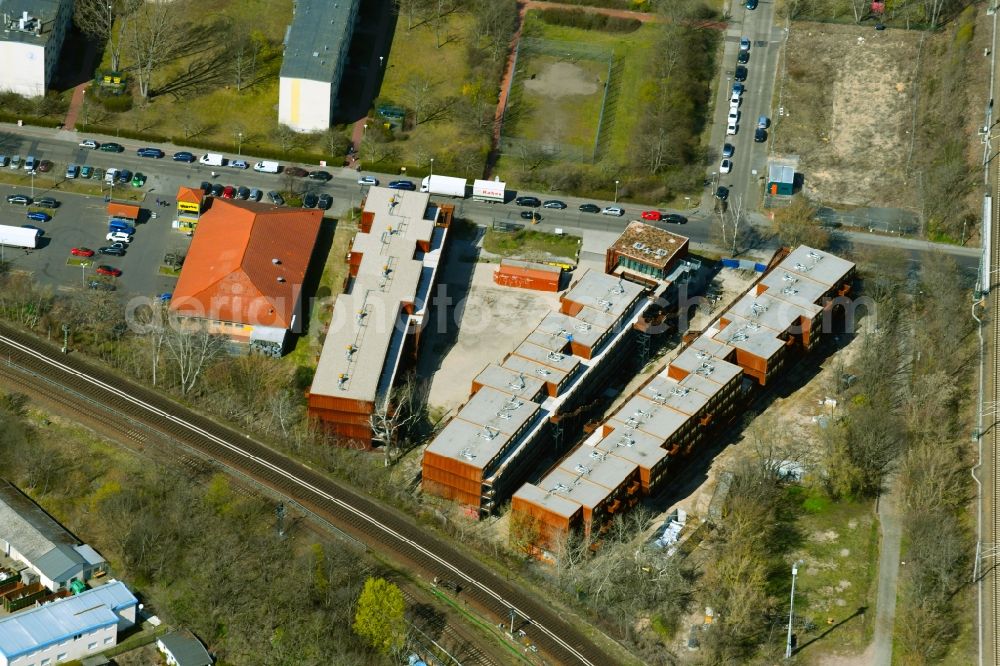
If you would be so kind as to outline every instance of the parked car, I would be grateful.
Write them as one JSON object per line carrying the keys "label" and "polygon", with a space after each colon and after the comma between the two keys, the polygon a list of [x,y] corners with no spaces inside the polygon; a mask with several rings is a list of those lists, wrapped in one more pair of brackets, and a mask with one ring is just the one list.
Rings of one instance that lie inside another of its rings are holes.
{"label": "parked car", "polygon": [[249,199],[253,201],[257,202],[261,201],[263,192],[257,188],[253,188],[250,192]]}
{"label": "parked car", "polygon": [[727,122],[727,133],[726,131],[727,136],[737,134],[738,128],[737,122],[732,121]]}
{"label": "parked car", "polygon": [[730,102],[730,107],[739,106],[741,102],[742,97],[740,93],[732,92],[730,97],[729,104]]}
{"label": "parked car", "polygon": [[679,214],[671,213],[663,217],[663,221],[668,223],[675,224],[687,224],[687,218]]}
{"label": "parked car", "polygon": [[394,180],[396,181],[391,181],[388,185],[389,188],[394,189],[412,191],[416,191],[416,185],[412,181],[406,180]]}
{"label": "parked car", "polygon": [[729,195],[729,191],[727,187],[723,186],[717,186],[716,190],[714,195],[716,199],[723,201],[727,200]]}
{"label": "parked car", "polygon": [[232,168],[243,169],[247,169],[249,166],[246,161],[241,159],[231,160],[228,165]]}
{"label": "parked car", "polygon": [[210,194],[215,197],[221,197],[226,187],[221,184],[216,183],[211,185]]}
{"label": "parked car", "polygon": [[250,196],[250,189],[244,186],[241,186],[237,188],[236,198],[243,200],[248,200]]}
{"label": "parked car", "polygon": [[737,124],[739,117],[739,112],[731,107],[727,117],[728,123],[733,124]]}
{"label": "parked car", "polygon": [[96,267],[95,272],[100,275],[110,276],[117,277],[123,273],[120,269],[107,265],[100,265]]}
{"label": "parked car", "polygon": [[43,159],[37,162],[35,169],[39,172],[44,173],[50,172],[54,165],[52,161]]}
{"label": "parked car", "polygon": [[762,143],[767,141],[768,135],[766,130],[762,128],[756,128],[754,135],[754,141],[758,143]]}
{"label": "parked car", "polygon": [[738,65],[735,69],[734,75],[734,79],[738,82],[742,82],[746,81],[747,77],[747,68],[742,65]]}
{"label": "parked car", "polygon": [[161,149],[148,147],[146,147],[137,149],[137,154],[139,157],[150,158],[161,158],[166,154]]}
{"label": "parked car", "polygon": [[117,172],[117,180],[122,183],[129,183],[132,179],[133,175],[132,172],[126,169],[122,169]]}
{"label": "parked car", "polygon": [[727,158],[732,158],[734,154],[735,149],[733,145],[729,143],[725,143],[722,150],[722,157]]}
{"label": "parked car", "polygon": [[29,205],[33,202],[32,198],[26,195],[18,194],[7,195],[7,202],[11,204],[23,205],[25,206]]}
{"label": "parked car", "polygon": [[132,186],[138,188],[143,186],[146,182],[147,178],[144,174],[140,172],[136,172],[132,179]]}
{"label": "parked car", "polygon": [[112,245],[99,248],[98,252],[102,255],[113,256],[124,256],[126,252],[125,248]]}
{"label": "parked car", "polygon": [[302,202],[302,208],[315,208],[318,203],[318,196],[313,193],[308,193],[303,196]]}
{"label": "parked car", "polygon": [[540,207],[542,203],[541,200],[536,197],[532,196],[520,196],[515,199],[516,205],[530,207]]}
{"label": "parked car", "polygon": [[746,0],[745,5],[746,9],[750,10],[754,10],[757,8],[758,4],[758,0]]}
{"label": "parked car", "polygon": [[202,181],[200,187],[200,188],[205,195],[211,195],[212,191],[212,183],[206,181]]}
{"label": "parked car", "polygon": [[290,176],[295,177],[305,177],[309,175],[308,171],[302,168],[293,166],[289,166],[284,168],[284,173]]}
{"label": "parked car", "polygon": [[593,213],[598,213],[601,211],[600,207],[594,204],[590,203],[584,203],[579,206],[578,209],[580,212]]}
{"label": "parked car", "polygon": [[266,194],[270,202],[276,205],[284,205],[285,202],[281,194],[276,191],[270,191]]}
{"label": "parked car", "polygon": [[60,202],[52,197],[47,196],[39,198],[35,201],[35,205],[43,208],[47,208],[54,209],[60,206]]}
{"label": "parked car", "polygon": [[767,129],[770,125],[770,120],[766,115],[762,115],[758,117],[757,128],[763,129]]}
{"label": "parked car", "polygon": [[567,208],[567,204],[559,200],[548,200],[542,203],[542,207],[544,208],[562,210]]}
{"label": "parked car", "polygon": [[226,186],[222,192],[222,198],[230,199],[234,199],[236,195],[237,189],[233,186]]}
{"label": "parked car", "polygon": [[618,206],[607,206],[600,212],[604,215],[615,216],[619,217],[624,216],[625,212],[623,208]]}
{"label": "parked car", "polygon": [[124,152],[124,147],[117,143],[110,142],[99,145],[99,150],[105,152],[110,152],[119,153]]}
{"label": "parked car", "polygon": [[192,163],[197,159],[195,155],[187,151],[180,151],[173,154],[172,160],[181,162]]}
{"label": "parked car", "polygon": [[35,221],[46,222],[51,220],[51,215],[42,211],[29,211],[26,215],[27,219]]}
{"label": "parked car", "polygon": [[71,255],[75,256],[86,257],[93,257],[95,253],[92,249],[85,247],[75,247],[71,249]]}
{"label": "parked car", "polygon": [[520,217],[524,219],[532,220],[536,222],[542,220],[542,218],[539,212],[526,210],[520,212]]}
{"label": "parked car", "polygon": [[751,43],[748,37],[742,36],[740,39],[740,45],[739,47],[740,51],[748,51],[751,47]]}
{"label": "parked car", "polygon": [[65,176],[68,179],[74,179],[78,177],[80,169],[78,165],[74,164],[69,164],[66,169]]}
{"label": "parked car", "polygon": [[652,221],[658,221],[662,219],[666,214],[659,211],[654,210],[650,210],[641,212],[641,218],[645,220]]}
{"label": "parked car", "polygon": [[737,60],[738,64],[748,64],[750,57],[749,50],[742,50],[738,52]]}
{"label": "parked car", "polygon": [[113,243],[131,243],[134,237],[124,231],[111,231],[106,236],[106,241]]}
{"label": "parked car", "polygon": [[94,175],[94,168],[88,165],[81,166],[80,176],[81,178],[88,179]]}
{"label": "parked car", "polygon": [[85,139],[78,144],[80,147],[92,149],[100,149],[100,144],[93,140],[89,139]]}
{"label": "parked car", "polygon": [[732,85],[732,92],[741,95],[745,92],[745,87],[743,83],[737,82]]}
{"label": "parked car", "polygon": [[326,182],[332,179],[332,175],[328,172],[323,170],[316,170],[308,173],[308,178],[314,180]]}
{"label": "parked car", "polygon": [[321,193],[318,198],[317,207],[323,210],[329,210],[332,205],[333,201],[332,196],[327,193]]}
{"label": "parked car", "polygon": [[157,298],[160,302],[169,302],[172,298],[172,292],[165,292],[158,295]]}
{"label": "parked car", "polygon": [[723,158],[720,164],[719,171],[722,174],[728,174],[732,169],[732,161],[727,158]]}
{"label": "parked car", "polygon": [[108,291],[116,291],[116,286],[112,283],[105,281],[96,280],[92,280],[88,282],[88,288],[95,290]]}
{"label": "parked car", "polygon": [[[358,178],[358,184],[364,186],[376,186],[380,183],[376,177],[370,175],[366,175]],[[313,177],[311,173],[309,177]]]}

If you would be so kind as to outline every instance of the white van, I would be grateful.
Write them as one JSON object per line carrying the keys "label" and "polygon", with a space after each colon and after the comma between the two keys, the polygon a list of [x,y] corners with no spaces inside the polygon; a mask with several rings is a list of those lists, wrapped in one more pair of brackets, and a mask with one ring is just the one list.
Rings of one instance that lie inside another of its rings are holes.
{"label": "white van", "polygon": [[199,160],[200,164],[211,166],[223,166],[225,160],[224,155],[209,153],[202,156]]}
{"label": "white van", "polygon": [[110,184],[114,184],[116,181],[118,170],[115,168],[108,168],[105,173],[105,183]]}
{"label": "white van", "polygon": [[279,172],[280,166],[278,162],[274,161],[261,161],[256,163],[253,167],[255,171],[263,173],[271,173],[275,174]]}

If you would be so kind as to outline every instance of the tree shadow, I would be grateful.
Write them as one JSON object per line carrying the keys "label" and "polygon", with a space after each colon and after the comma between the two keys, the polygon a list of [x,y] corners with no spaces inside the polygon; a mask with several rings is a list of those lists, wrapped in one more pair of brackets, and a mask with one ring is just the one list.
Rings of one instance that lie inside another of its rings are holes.
{"label": "tree shadow", "polygon": [[792,652],[793,655],[801,651],[810,645],[823,639],[850,621],[860,616],[864,616],[868,609],[867,605],[856,608],[856,611],[849,616],[832,625],[822,633],[802,644],[795,647]]}
{"label": "tree shadow", "polygon": [[162,85],[151,91],[151,97],[168,94],[179,100],[186,95],[194,95],[202,93],[216,87],[225,80],[229,73],[228,69],[229,59],[225,51],[220,49],[214,51],[207,57],[197,59],[188,64],[187,69]]}

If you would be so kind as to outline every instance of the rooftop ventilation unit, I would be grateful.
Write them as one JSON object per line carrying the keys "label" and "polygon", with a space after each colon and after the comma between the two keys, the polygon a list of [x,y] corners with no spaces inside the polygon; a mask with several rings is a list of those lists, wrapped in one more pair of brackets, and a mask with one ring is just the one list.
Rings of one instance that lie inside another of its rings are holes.
{"label": "rooftop ventilation unit", "polygon": [[605,452],[596,450],[592,450],[589,455],[592,459],[605,460],[608,454]]}
{"label": "rooftop ventilation unit", "polygon": [[281,264],[281,260],[278,258],[273,258],[272,260],[272,264],[277,265]]}
{"label": "rooftop ventilation unit", "polygon": [[700,375],[707,376],[711,375],[714,371],[714,366],[707,363],[703,363],[696,371]]}
{"label": "rooftop ventilation unit", "polygon": [[671,391],[672,395],[682,397],[687,395],[690,391],[690,389],[683,387],[674,387]]}
{"label": "rooftop ventilation unit", "polygon": [[789,273],[788,272],[784,272],[782,276],[782,280],[786,282],[794,283],[797,282],[797,278],[796,278]]}
{"label": "rooftop ventilation unit", "polygon": [[651,399],[655,402],[662,404],[665,402],[665,396],[658,391],[654,390],[653,395]]}
{"label": "rooftop ventilation unit", "polygon": [[552,352],[550,351],[547,355],[547,359],[553,361],[560,362],[565,359],[564,355],[557,352]]}
{"label": "rooftop ventilation unit", "polygon": [[478,436],[489,441],[495,439],[500,433],[500,431],[487,425],[483,425],[483,432],[478,433]]}
{"label": "rooftop ventilation unit", "polygon": [[811,266],[807,266],[801,263],[796,263],[795,265],[795,269],[802,272],[807,272],[811,270]]}
{"label": "rooftop ventilation unit", "polygon": [[656,255],[661,258],[666,256],[668,255],[668,251],[664,249],[657,249],[656,251]]}
{"label": "rooftop ventilation unit", "polygon": [[283,283],[287,280],[282,276],[279,276],[276,278],[278,283]]}
{"label": "rooftop ventilation unit", "polygon": [[709,358],[709,354],[702,350],[698,350],[695,354],[696,358],[703,361],[708,358]]}
{"label": "rooftop ventilation unit", "polygon": [[586,322],[582,322],[575,325],[575,330],[582,332],[586,332],[592,329],[591,324]]}
{"label": "rooftop ventilation unit", "polygon": [[625,291],[621,276],[618,282],[611,290],[611,293],[617,295],[622,295]]}
{"label": "rooftop ventilation unit", "polygon": [[536,368],[534,372],[538,375],[544,377],[545,377],[551,374],[551,373],[552,372],[547,369],[543,368]]}
{"label": "rooftop ventilation unit", "polygon": [[472,449],[467,447],[462,450],[459,455],[463,458],[471,461],[476,459],[477,455],[472,450]]}
{"label": "rooftop ventilation unit", "polygon": [[810,250],[807,254],[807,256],[815,260],[815,261],[819,261],[823,259],[823,258],[824,257],[814,250]]}
{"label": "rooftop ventilation unit", "polygon": [[515,410],[520,408],[524,403],[515,397],[510,397],[502,409],[509,410]]}
{"label": "rooftop ventilation unit", "polygon": [[550,492],[568,493],[571,490],[570,487],[562,483],[557,483]]}
{"label": "rooftop ventilation unit", "polygon": [[768,307],[755,301],[751,304],[750,308],[752,316],[758,316],[762,314],[767,311]]}
{"label": "rooftop ventilation unit", "polygon": [[617,444],[618,446],[631,447],[635,445],[635,440],[630,436],[624,433],[619,440]]}
{"label": "rooftop ventilation unit", "polygon": [[786,286],[781,290],[783,294],[788,295],[793,295],[797,294],[800,290],[795,289],[791,286]]}
{"label": "rooftop ventilation unit", "polygon": [[518,375],[517,380],[515,381],[508,382],[507,386],[512,389],[517,390],[524,390],[526,386],[525,378],[523,373],[519,372]]}
{"label": "rooftop ventilation unit", "polygon": [[577,464],[574,469],[577,472],[581,474],[591,474],[591,469],[581,464]]}
{"label": "rooftop ventilation unit", "polygon": [[639,242],[635,242],[632,247],[637,250],[641,251],[645,249],[646,247],[645,243]]}
{"label": "rooftop ventilation unit", "polygon": [[602,306],[605,312],[610,311],[613,305],[611,301],[606,299],[598,299],[598,305]]}

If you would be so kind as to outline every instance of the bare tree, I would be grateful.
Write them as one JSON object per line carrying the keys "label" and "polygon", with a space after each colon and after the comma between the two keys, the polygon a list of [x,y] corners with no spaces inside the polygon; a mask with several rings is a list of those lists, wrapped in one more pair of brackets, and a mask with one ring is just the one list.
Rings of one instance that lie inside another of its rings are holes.
{"label": "bare tree", "polygon": [[385,458],[384,463],[387,468],[403,448],[408,429],[424,416],[424,395],[420,385],[415,378],[410,377],[401,386],[389,390],[370,415],[369,420],[372,431],[372,441],[382,444]]}
{"label": "bare tree", "polygon": [[413,121],[414,125],[419,125],[423,119],[423,112],[432,101],[434,93],[435,83],[428,77],[419,73],[410,77],[405,83],[403,89],[406,105],[413,111]]}
{"label": "bare tree", "polygon": [[828,249],[830,241],[830,233],[822,227],[816,217],[817,209],[807,198],[800,194],[794,197],[789,205],[776,211],[774,215],[774,225],[775,231],[782,244],[790,247],[794,247],[803,244],[819,249]]}
{"label": "bare tree", "polygon": [[394,5],[398,14],[406,16],[407,22],[407,31],[412,30],[415,15],[420,16],[429,9],[431,0],[394,0]]}
{"label": "bare tree", "polygon": [[106,44],[111,59],[110,63],[112,71],[120,71],[122,42],[131,16],[143,4],[143,0],[77,0],[74,5],[74,21],[80,30],[93,39]]}
{"label": "bare tree", "polygon": [[164,341],[169,359],[173,361],[177,376],[181,393],[186,395],[195,387],[202,372],[213,360],[223,353],[225,342],[220,336],[210,333],[206,326],[182,321],[175,318],[168,327]]}
{"label": "bare tree", "polygon": [[152,76],[157,67],[173,57],[178,34],[182,32],[181,24],[184,8],[173,2],[146,2],[135,12],[128,24],[128,28],[125,34],[130,57],[133,65],[140,96],[145,99],[149,97]]}
{"label": "bare tree", "polygon": [[300,139],[300,135],[295,132],[292,128],[284,124],[278,124],[271,134],[272,138],[276,140],[281,148],[282,152],[286,153],[297,145]]}

